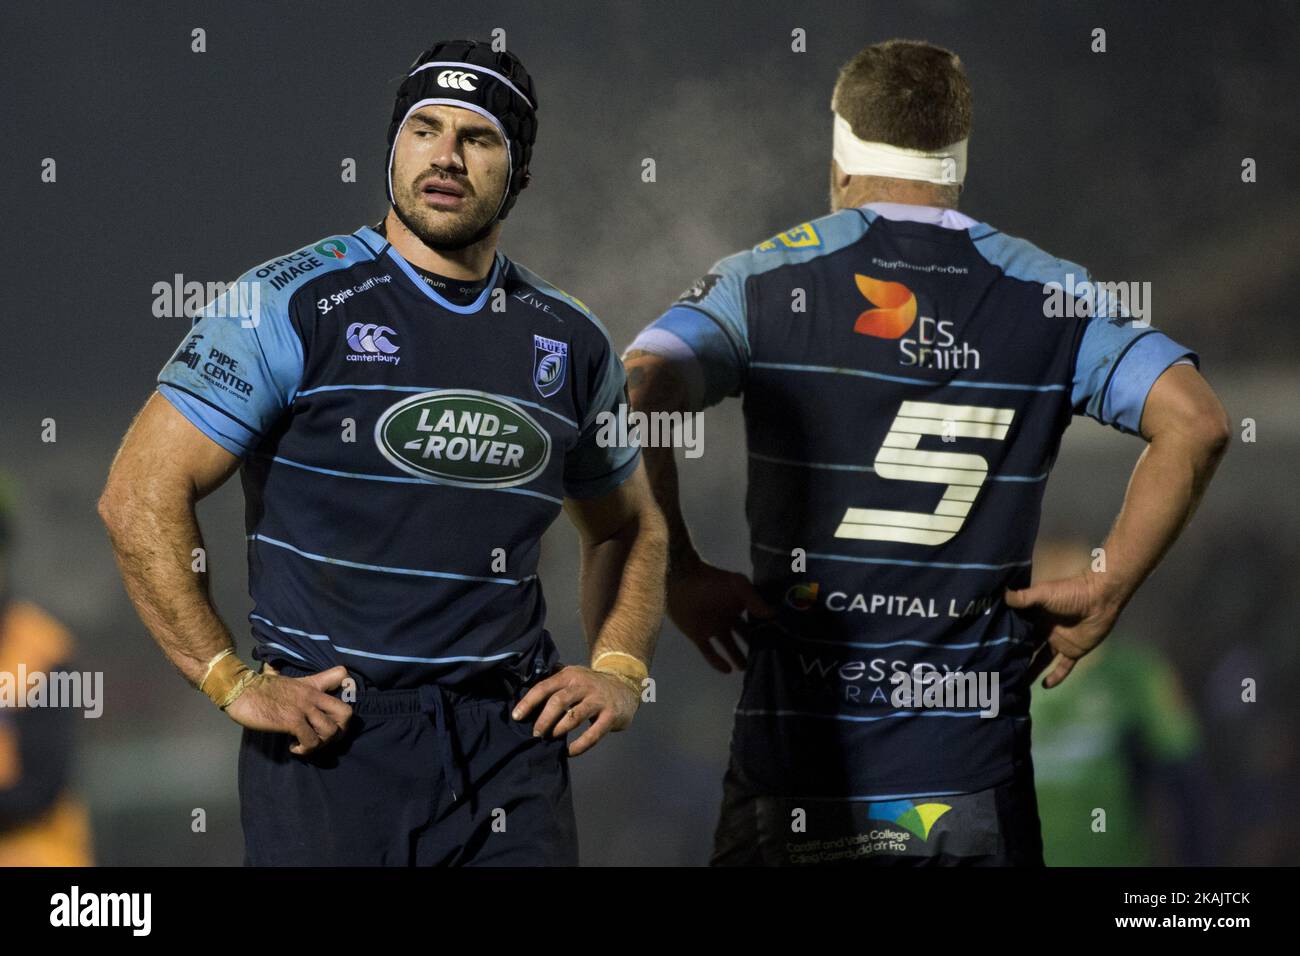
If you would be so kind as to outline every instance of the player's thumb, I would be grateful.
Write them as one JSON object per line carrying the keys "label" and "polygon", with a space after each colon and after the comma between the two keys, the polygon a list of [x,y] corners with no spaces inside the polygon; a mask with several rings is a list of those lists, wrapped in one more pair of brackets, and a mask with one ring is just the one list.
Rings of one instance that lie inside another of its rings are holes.
{"label": "player's thumb", "polygon": [[338,688],[348,676],[347,670],[342,664],[329,669],[303,678],[320,691],[329,691]]}
{"label": "player's thumb", "polygon": [[1038,606],[1044,603],[1048,597],[1048,589],[1041,585],[1034,585],[1027,588],[1016,590],[1009,589],[1005,592],[1004,599],[1008,607],[1021,610]]}

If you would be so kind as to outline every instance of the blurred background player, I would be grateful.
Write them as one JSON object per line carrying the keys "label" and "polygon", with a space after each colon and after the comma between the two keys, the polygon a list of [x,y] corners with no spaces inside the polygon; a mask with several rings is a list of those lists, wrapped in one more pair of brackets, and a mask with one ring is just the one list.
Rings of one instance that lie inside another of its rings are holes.
{"label": "blurred background player", "polygon": [[[681,512],[671,449],[646,449],[647,467],[671,532],[668,605],[672,620],[716,668],[746,667],[712,862],[782,864],[833,862],[1031,865],[1043,863],[1029,748],[1029,685],[1056,654],[1043,684],[1053,688],[1100,641],[1191,516],[1230,438],[1226,414],[1186,348],[1124,313],[1121,303],[1086,294],[1088,271],[957,211],[972,125],[972,96],[963,66],[952,52],[921,42],[895,40],[865,48],[843,68],[833,93],[831,213],[719,262],[634,341],[626,356],[633,404],[645,411],[697,410],[742,395],[748,447],[747,515],[755,580],[707,564],[695,550]],[[1106,571],[1028,585],[1044,485],[1072,414],[1084,414],[1147,440],[1106,546]],[[929,675],[984,682],[993,703],[919,707],[893,696],[900,683]],[[1070,286],[1068,309],[1050,307],[1052,285]]]}
{"label": "blurred background player", "polygon": [[[159,376],[159,387],[130,428],[110,473],[100,506],[127,589],[146,625],[182,674],[244,728],[239,778],[246,861],[254,865],[577,864],[568,760],[631,723],[662,616],[665,534],[635,448],[601,445],[596,418],[625,400],[624,372],[606,332],[585,306],[496,251],[504,219],[527,182],[538,108],[533,81],[515,56],[469,40],[437,43],[418,57],[399,88],[388,135],[388,212],[383,223],[321,240],[249,272],[228,296],[211,303]],[[240,469],[246,498],[253,657],[266,665],[256,673],[234,654],[234,638],[210,601],[205,570],[193,564],[202,541],[193,506]],[[537,569],[541,535],[563,509],[581,534],[581,614],[590,645],[589,666],[562,666],[550,633]]]}
{"label": "blurred background player", "polygon": [[[1213,821],[1205,806],[1209,785],[1202,760],[1200,725],[1175,669],[1159,649],[1128,631],[1107,641],[1077,663],[1070,681],[1032,699],[1034,771],[1046,864],[1056,866],[1112,866],[1201,865],[1213,858]],[[1039,542],[1034,553],[1034,582],[1055,580],[1085,573],[1091,557],[1084,541],[1053,539]]]}
{"label": "blurred background player", "polygon": [[[89,815],[71,786],[77,734],[83,713],[70,707],[9,707],[0,702],[0,866],[87,866],[92,864]],[[21,668],[25,674],[72,670],[75,647],[68,631],[38,605],[15,598],[11,592],[15,513],[12,486],[0,474],[0,673],[16,681]]]}

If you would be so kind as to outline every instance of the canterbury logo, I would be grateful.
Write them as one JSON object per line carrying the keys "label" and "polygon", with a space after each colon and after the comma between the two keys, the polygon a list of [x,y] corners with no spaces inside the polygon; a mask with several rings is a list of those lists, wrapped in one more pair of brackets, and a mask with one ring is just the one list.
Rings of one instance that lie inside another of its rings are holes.
{"label": "canterbury logo", "polygon": [[436,82],[441,87],[466,91],[473,91],[477,89],[476,83],[477,77],[472,73],[466,71],[452,70],[443,70],[437,76]]}
{"label": "canterbury logo", "polygon": [[854,278],[859,292],[875,307],[864,311],[857,318],[854,327],[856,333],[897,340],[911,327],[917,317],[917,302],[913,293],[902,283],[879,280],[860,274],[855,274]]}
{"label": "canterbury logo", "polygon": [[346,341],[353,352],[390,355],[397,352],[400,347],[390,342],[386,336],[397,334],[390,327],[374,324],[354,323],[347,328]]}
{"label": "canterbury logo", "polygon": [[949,541],[961,530],[988,472],[988,462],[983,456],[967,453],[920,451],[917,447],[923,435],[942,436],[947,440],[973,438],[1005,441],[1015,409],[904,401],[875,457],[874,470],[879,477],[891,480],[929,482],[947,485],[943,497],[932,513],[848,507],[834,537],[937,545]]}

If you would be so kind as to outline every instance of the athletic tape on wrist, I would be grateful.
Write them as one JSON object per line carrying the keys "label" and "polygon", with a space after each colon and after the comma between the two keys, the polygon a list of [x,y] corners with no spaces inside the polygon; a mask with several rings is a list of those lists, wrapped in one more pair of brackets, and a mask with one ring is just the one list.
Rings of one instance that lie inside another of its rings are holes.
{"label": "athletic tape on wrist", "polygon": [[605,651],[595,657],[592,662],[591,669],[597,672],[621,678],[640,693],[643,687],[642,683],[648,676],[648,669],[645,663],[633,655],[619,651]]}
{"label": "athletic tape on wrist", "polygon": [[234,648],[227,648],[213,657],[209,662],[203,678],[197,688],[207,696],[223,711],[248,689],[253,682],[266,678],[254,672],[234,654]]}

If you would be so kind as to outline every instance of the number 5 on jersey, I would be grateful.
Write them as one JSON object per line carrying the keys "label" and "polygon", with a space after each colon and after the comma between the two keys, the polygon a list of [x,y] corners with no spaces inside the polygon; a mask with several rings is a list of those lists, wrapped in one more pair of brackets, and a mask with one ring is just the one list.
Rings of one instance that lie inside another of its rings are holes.
{"label": "number 5 on jersey", "polygon": [[1015,409],[904,401],[873,462],[876,474],[883,479],[939,483],[947,488],[933,513],[848,507],[834,537],[937,545],[950,541],[962,528],[988,472],[988,462],[981,454],[925,451],[916,449],[923,434],[953,438],[1005,439]]}

